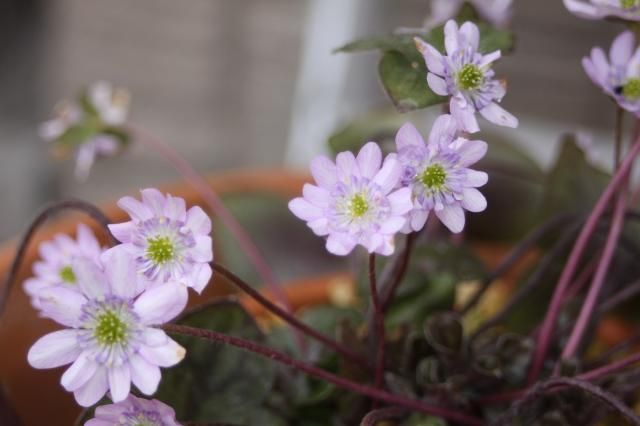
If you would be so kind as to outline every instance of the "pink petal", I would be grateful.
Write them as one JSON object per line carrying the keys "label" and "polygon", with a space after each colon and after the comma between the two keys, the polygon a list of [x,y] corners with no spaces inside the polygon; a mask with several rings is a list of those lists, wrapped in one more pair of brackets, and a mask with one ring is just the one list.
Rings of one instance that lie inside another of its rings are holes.
{"label": "pink petal", "polygon": [[144,221],[153,217],[151,210],[144,204],[132,197],[127,196],[121,198],[117,203],[117,205],[128,213],[133,220],[137,221]]}
{"label": "pink petal", "polygon": [[483,55],[482,59],[479,64],[481,68],[485,67],[489,65],[493,62],[497,60],[501,57],[501,50],[497,50],[485,55]]}
{"label": "pink petal", "polygon": [[381,190],[385,194],[389,193],[398,183],[400,179],[402,171],[402,167],[397,159],[395,154],[391,153],[385,159],[383,165],[379,172],[373,177],[373,182],[380,186]]}
{"label": "pink petal", "polygon": [[185,349],[171,339],[168,339],[165,345],[151,347],[149,346],[142,346],[139,351],[139,355],[143,357],[148,363],[161,367],[170,367],[177,364],[183,359],[186,353]]}
{"label": "pink petal", "polygon": [[474,133],[480,130],[475,116],[475,112],[474,108],[463,100],[453,97],[452,96],[450,103],[451,114],[456,120],[461,130],[463,130],[469,133]]}
{"label": "pink petal", "polygon": [[444,29],[445,39],[445,46],[446,52],[448,56],[452,56],[459,48],[458,27],[457,23],[453,20],[449,20],[445,25]]}
{"label": "pink petal", "polygon": [[105,274],[108,280],[112,294],[116,295],[124,299],[131,299],[135,297],[137,293],[138,281],[137,267],[134,259],[123,245],[119,245],[105,251],[100,257],[105,269]]}
{"label": "pink petal", "polygon": [[382,154],[378,145],[374,142],[369,142],[360,149],[356,159],[360,172],[362,176],[371,179],[377,172],[380,168],[382,161]]}
{"label": "pink petal", "polygon": [[312,204],[304,198],[299,197],[290,201],[288,205],[289,209],[294,215],[303,220],[308,221],[314,220],[323,217],[323,213],[322,209]]}
{"label": "pink petal", "polygon": [[427,75],[427,80],[428,84],[432,91],[438,95],[445,96],[449,95],[447,85],[444,79],[430,72]]}
{"label": "pink petal", "polygon": [[108,378],[111,398],[115,403],[123,401],[129,395],[131,383],[131,378],[130,367],[126,364],[121,364],[123,365],[111,367],[108,371]]}
{"label": "pink petal", "polygon": [[212,275],[212,267],[208,264],[201,264],[193,266],[193,271],[190,277],[190,287],[194,289],[199,295],[209,283]]}
{"label": "pink petal", "polygon": [[388,219],[381,224],[380,232],[386,234],[394,234],[400,231],[404,226],[407,220],[405,217],[399,216],[395,216]]}
{"label": "pink petal", "polygon": [[460,159],[458,165],[461,167],[467,167],[475,163],[484,157],[488,149],[488,146],[486,142],[478,140],[472,140],[464,143],[458,150],[458,154],[460,155]]}
{"label": "pink petal", "polygon": [[131,239],[135,229],[135,224],[131,221],[115,224],[109,224],[108,227],[112,235],[119,241],[123,243],[127,243],[131,242]]}
{"label": "pink petal", "polygon": [[331,190],[337,181],[337,170],[335,164],[325,156],[320,156],[312,159],[310,166],[310,171],[318,185]]}
{"label": "pink petal", "polygon": [[27,358],[30,365],[35,368],[40,369],[56,368],[71,363],[80,355],[81,351],[78,345],[76,330],[60,330],[45,335],[36,341],[34,345],[29,350]]}
{"label": "pink petal", "polygon": [[72,262],[72,268],[76,276],[78,285],[84,294],[91,299],[99,299],[110,293],[107,279],[105,275],[95,262],[84,258],[75,258]]}
{"label": "pink petal", "polygon": [[143,203],[148,207],[153,214],[160,216],[165,216],[165,206],[167,201],[164,195],[158,190],[154,188],[148,188],[140,191],[141,193]]}
{"label": "pink petal", "polygon": [[76,327],[80,325],[80,318],[82,314],[82,306],[88,301],[82,294],[75,290],[70,288],[59,286],[51,286],[41,290],[39,296],[39,302],[43,315],[63,325],[70,327]]}
{"label": "pink petal", "polygon": [[478,112],[489,121],[499,125],[508,127],[513,128],[517,128],[519,123],[517,118],[505,110],[494,102],[493,102]]}
{"label": "pink petal", "polygon": [[442,54],[436,49],[432,46],[421,39],[415,36],[414,41],[418,50],[419,50],[423,57],[426,65],[429,71],[435,74],[440,75],[444,75],[445,70],[444,67],[444,60]]}
{"label": "pink petal", "polygon": [[471,45],[474,51],[477,51],[479,43],[480,36],[478,28],[473,22],[467,21],[460,28],[459,33],[467,44]]}
{"label": "pink petal", "polygon": [[465,184],[472,187],[478,187],[482,186],[486,184],[488,180],[488,174],[484,172],[478,171],[471,169],[467,169],[466,173],[466,177]]}
{"label": "pink petal", "polygon": [[465,223],[465,219],[464,212],[461,206],[457,204],[451,205],[445,205],[443,209],[435,212],[437,216],[441,221],[450,231],[454,233],[458,233],[462,231],[464,227]]}
{"label": "pink petal", "polygon": [[133,310],[139,316],[142,323],[148,325],[153,325],[162,324],[168,322],[180,313],[186,305],[188,296],[186,288],[184,286],[169,282],[169,283],[156,286],[148,289],[142,293],[134,303]]}
{"label": "pink petal", "polygon": [[81,387],[74,392],[74,396],[78,404],[84,407],[90,407],[99,401],[105,394],[109,388],[108,383],[106,368],[100,367],[95,373],[91,379]]}
{"label": "pink petal", "polygon": [[83,354],[77,358],[73,364],[65,371],[61,378],[61,385],[68,391],[75,391],[87,383],[94,375],[98,368],[98,364]]}
{"label": "pink petal", "polygon": [[409,212],[413,208],[412,193],[410,188],[405,187],[397,190],[388,195],[388,199],[391,206],[391,213],[394,215],[403,215]]}
{"label": "pink petal", "polygon": [[143,394],[150,395],[156,392],[161,378],[161,373],[159,367],[148,362],[140,356],[135,355],[130,358],[131,381]]}
{"label": "pink petal", "polygon": [[213,244],[211,236],[205,236],[199,235],[195,237],[195,241],[196,245],[188,251],[195,262],[209,262],[213,260]]}
{"label": "pink petal", "polygon": [[76,238],[80,249],[87,255],[101,252],[101,248],[95,236],[89,227],[84,224],[80,223],[77,228],[77,234]]}
{"label": "pink petal", "polygon": [[410,225],[412,230],[416,232],[422,230],[427,220],[429,215],[429,211],[420,209],[415,209],[417,210],[412,211],[410,219]]}
{"label": "pink petal", "polygon": [[166,199],[166,203],[164,207],[164,215],[168,218],[172,220],[186,221],[186,216],[187,214],[185,201],[183,198],[167,195]]}
{"label": "pink petal", "polygon": [[350,151],[345,151],[338,154],[336,158],[336,165],[339,179],[349,181],[352,175],[359,175],[360,173],[359,169],[356,162],[355,156]]}
{"label": "pink petal", "polygon": [[196,234],[202,234],[207,235],[211,233],[212,225],[211,220],[207,214],[198,206],[194,206],[189,209],[187,213],[186,227]]}
{"label": "pink petal", "polygon": [[304,199],[308,201],[315,206],[322,208],[328,208],[330,201],[330,194],[328,190],[319,187],[314,185],[308,184],[304,184],[303,189],[303,195]]}
{"label": "pink petal", "polygon": [[478,190],[474,188],[463,188],[463,198],[461,202],[463,208],[471,212],[480,212],[485,210],[487,206],[487,202],[485,197]]}
{"label": "pink petal", "polygon": [[631,31],[625,31],[616,37],[616,38],[612,44],[610,51],[610,58],[612,65],[621,67],[626,66],[631,57],[634,48],[635,38]]}
{"label": "pink petal", "polygon": [[424,141],[422,137],[419,132],[413,124],[409,122],[403,124],[398,131],[395,138],[396,146],[398,151],[406,147],[411,146],[418,146],[420,147],[425,145]]}
{"label": "pink petal", "polygon": [[455,118],[451,115],[447,114],[438,116],[433,125],[428,138],[429,144],[450,144],[455,138],[458,132],[458,124]]}
{"label": "pink petal", "polygon": [[342,256],[347,255],[352,251],[355,246],[357,242],[349,235],[345,234],[331,233],[327,239],[326,248],[329,252],[333,254]]}

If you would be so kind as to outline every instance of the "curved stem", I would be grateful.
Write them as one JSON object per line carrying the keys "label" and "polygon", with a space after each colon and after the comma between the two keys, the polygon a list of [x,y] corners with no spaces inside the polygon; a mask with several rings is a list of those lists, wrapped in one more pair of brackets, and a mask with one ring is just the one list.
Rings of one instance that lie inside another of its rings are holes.
{"label": "curved stem", "polygon": [[591,212],[578,237],[557,284],[539,334],[528,376],[528,383],[532,384],[536,381],[539,375],[549,346],[556,320],[562,306],[564,295],[590,239],[600,219],[607,207],[610,200],[627,178],[632,165],[640,150],[640,137],[634,144]]}
{"label": "curved stem", "polygon": [[407,409],[402,407],[386,407],[380,409],[374,410],[368,413],[361,421],[360,426],[376,426],[380,422],[385,420],[396,419],[401,419],[407,415]]}
{"label": "curved stem", "polygon": [[[615,206],[610,231],[607,237],[604,250],[587,295],[568,341],[562,353],[561,359],[565,360],[572,357],[577,350],[592,316],[599,296],[616,249],[617,243],[624,224],[624,216],[626,204],[626,199],[625,194],[619,193]],[[559,363],[556,367],[556,373],[559,369]]]}
{"label": "curved stem", "polygon": [[224,205],[220,198],[201,175],[196,172],[190,164],[168,145],[147,131],[139,127],[130,125],[133,134],[138,136],[136,140],[147,145],[159,154],[173,166],[181,175],[187,179],[200,194],[210,209],[230,231],[255,268],[264,283],[272,292],[281,304],[291,311],[291,307],[285,294],[278,284],[274,274],[266,261],[250,237],[233,215]]}
{"label": "curved stem", "polygon": [[537,385],[530,390],[523,399],[513,404],[507,413],[501,418],[496,421],[496,425],[509,425],[514,424],[513,419],[518,412],[524,405],[538,397],[546,390],[554,388],[567,387],[575,387],[584,391],[609,405],[630,422],[635,425],[640,425],[640,418],[633,411],[614,395],[597,386],[585,381],[571,378],[555,378]]}
{"label": "curved stem", "polygon": [[385,356],[384,352],[385,340],[385,330],[383,308],[379,298],[376,277],[376,256],[374,252],[369,255],[369,265],[368,269],[369,281],[372,302],[374,309],[375,339],[372,340],[376,343],[375,384],[376,388],[383,389],[384,368]]}
{"label": "curved stem", "polygon": [[543,224],[531,232],[508,253],[492,273],[483,280],[480,287],[472,297],[461,310],[459,314],[464,315],[470,311],[480,300],[490,285],[494,281],[505,273],[517,262],[536,244],[551,231],[564,224],[571,219],[576,217],[572,214],[561,214],[553,217]]}
{"label": "curved stem", "polygon": [[271,301],[250,285],[233,273],[224,267],[212,261],[211,265],[213,270],[224,276],[241,290],[269,311],[293,327],[306,335],[315,339],[331,348],[352,362],[365,367],[372,367],[371,363],[364,357],[358,354],[345,346],[325,335],[310,327]]}
{"label": "curved stem", "polygon": [[162,328],[168,332],[197,337],[218,343],[228,344],[268,358],[344,389],[364,395],[391,404],[405,407],[409,409],[453,420],[465,425],[480,426],[484,424],[480,419],[462,413],[458,410],[451,410],[435,406],[416,400],[407,398],[365,385],[357,383],[321,369],[310,364],[294,359],[283,353],[251,341],[210,330],[174,324],[165,324]]}
{"label": "curved stem", "polygon": [[397,262],[398,262],[394,267],[393,274],[390,281],[390,285],[387,287],[382,289],[381,294],[381,298],[382,312],[386,311],[393,300],[396,292],[406,273],[409,262],[416,237],[416,233],[411,233],[407,235],[404,249]]}
{"label": "curved stem", "polygon": [[595,380],[600,378],[614,373],[618,371],[626,368],[636,363],[640,362],[640,352],[631,355],[622,359],[604,366],[588,371],[577,376],[580,380]]}
{"label": "curved stem", "polygon": [[117,242],[107,227],[110,221],[98,208],[91,204],[80,200],[65,200],[51,204],[44,208],[32,221],[22,237],[18,245],[17,250],[6,278],[0,296],[0,319],[4,311],[9,294],[21,265],[28,246],[38,228],[49,218],[58,212],[64,210],[77,210],[86,214],[92,218],[101,225],[104,229],[112,244]]}

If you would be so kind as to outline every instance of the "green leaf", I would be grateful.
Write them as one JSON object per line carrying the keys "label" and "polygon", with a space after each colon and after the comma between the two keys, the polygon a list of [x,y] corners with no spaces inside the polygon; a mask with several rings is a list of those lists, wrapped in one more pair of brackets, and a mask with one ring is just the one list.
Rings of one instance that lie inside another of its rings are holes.
{"label": "green leaf", "polygon": [[[276,374],[276,366],[272,361],[233,347],[216,344],[192,337],[175,335],[173,338],[186,348],[187,352],[185,359],[177,366],[163,371],[163,378],[159,389],[155,397],[172,406],[176,411],[177,419],[193,421],[213,421],[240,424],[254,424],[264,411],[263,403],[271,392]],[[180,324],[212,330],[256,341],[262,340],[262,335],[252,319],[237,303],[221,302],[199,310],[180,319]],[[281,423],[269,423],[276,425]]]}
{"label": "green leaf", "polygon": [[328,142],[331,152],[335,155],[340,152],[347,151],[356,152],[368,141],[376,141],[381,147],[384,152],[387,153],[395,150],[395,144],[394,139],[398,129],[406,119],[390,109],[381,111],[377,111],[366,114],[359,118],[344,126],[330,136]]}

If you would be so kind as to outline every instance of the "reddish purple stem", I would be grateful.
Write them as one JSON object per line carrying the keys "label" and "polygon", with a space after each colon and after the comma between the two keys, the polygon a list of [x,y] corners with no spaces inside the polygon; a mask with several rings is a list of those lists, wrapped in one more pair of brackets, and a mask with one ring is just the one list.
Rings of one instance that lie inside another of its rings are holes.
{"label": "reddish purple stem", "polygon": [[[594,311],[599,296],[612,260],[616,250],[617,243],[623,227],[626,204],[626,197],[624,193],[620,193],[617,198],[613,214],[611,226],[605,245],[604,249],[586,298],[583,304],[577,320],[567,343],[562,353],[561,359],[564,360],[572,357],[577,350]],[[556,365],[556,372],[559,371],[559,365]]]}
{"label": "reddish purple stem", "polygon": [[383,310],[378,292],[376,279],[375,260],[376,257],[374,253],[369,254],[369,280],[372,303],[374,308],[374,318],[376,338],[374,339],[376,343],[376,355],[375,386],[379,389],[383,389],[384,368],[385,358],[384,350],[385,340],[385,330]]}
{"label": "reddish purple stem", "polygon": [[556,320],[560,311],[565,293],[577,268],[581,258],[594,231],[610,200],[627,178],[634,161],[640,150],[640,137],[634,144],[591,212],[576,241],[554,291],[550,305],[541,327],[528,376],[528,383],[531,384],[537,381],[552,337]]}
{"label": "reddish purple stem", "polygon": [[445,418],[466,425],[481,426],[485,423],[477,418],[463,413],[458,410],[452,410],[432,405],[416,400],[397,395],[366,385],[361,384],[336,375],[304,362],[292,358],[286,354],[251,341],[210,330],[174,324],[164,324],[163,329],[169,332],[192,336],[219,343],[228,344],[271,359],[347,390],[398,406],[402,406],[420,412]]}

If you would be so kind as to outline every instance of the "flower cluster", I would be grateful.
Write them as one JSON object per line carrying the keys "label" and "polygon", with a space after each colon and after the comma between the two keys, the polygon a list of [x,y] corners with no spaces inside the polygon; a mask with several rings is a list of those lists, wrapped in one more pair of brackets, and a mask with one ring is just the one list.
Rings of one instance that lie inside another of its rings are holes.
{"label": "flower cluster", "polygon": [[[482,18],[492,24],[499,27],[504,27],[510,20],[512,12],[512,6],[513,0],[467,0],[475,9]],[[465,0],[432,0],[431,5],[431,13],[425,24],[426,29],[432,29],[437,26],[443,24],[450,19],[455,18],[465,2]]]}
{"label": "flower cluster", "polygon": [[[189,286],[201,293],[211,277],[211,267],[207,264],[213,259],[210,218],[198,207],[186,209],[184,200],[152,189],[144,189],[141,202],[126,196],[118,204],[132,216],[129,222],[110,225],[111,231],[123,243],[103,251],[89,228],[79,225],[77,240],[62,235],[40,245],[42,260],[34,265],[35,277],[25,281],[25,288],[42,316],[52,319],[66,328],[43,336],[33,345],[28,354],[28,361],[34,368],[54,368],[71,364],[61,378],[61,385],[73,394],[81,406],[92,406],[108,392],[114,403],[126,401],[133,383],[143,394],[150,395],[156,391],[161,377],[160,368],[174,366],[185,356],[185,350],[157,327],[174,319],[186,306]],[[130,422],[108,424],[140,424],[139,414],[147,412],[143,403],[136,399],[130,399],[121,406],[133,413]],[[98,412],[98,424],[114,412],[114,408],[105,408]],[[159,424],[174,425],[169,420]]]}
{"label": "flower cluster", "polygon": [[123,127],[127,119],[129,107],[129,93],[122,89],[114,89],[108,82],[100,81],[91,85],[81,93],[77,100],[69,101],[63,101],[54,110],[55,117],[40,126],[40,135],[45,141],[55,144],[55,148],[62,153],[74,150],[76,158],[76,177],[85,180],[95,160],[98,156],[114,156],[128,141],[128,136]]}
{"label": "flower cluster", "polygon": [[514,128],[518,126],[518,120],[498,105],[506,93],[506,84],[494,78],[495,73],[491,68],[492,63],[502,56],[499,50],[484,55],[478,51],[480,37],[478,28],[473,22],[465,22],[460,28],[455,21],[449,19],[444,28],[446,57],[442,55],[435,47],[416,37],[414,42],[423,56],[428,69],[427,82],[432,91],[441,96],[450,96],[450,111],[459,123],[460,128],[464,131],[471,133],[479,131],[479,126],[475,116],[477,111],[486,119],[496,124]]}
{"label": "flower cluster", "polygon": [[457,121],[450,115],[442,115],[435,122],[427,144],[412,124],[406,123],[399,131],[396,137],[397,153],[391,153],[383,160],[380,148],[373,142],[366,143],[356,156],[349,152],[338,153],[335,163],[322,155],[312,161],[310,169],[317,185],[306,184],[303,189],[303,196],[290,201],[289,208],[296,216],[306,221],[309,227],[319,236],[327,236],[326,249],[337,256],[349,254],[357,244],[362,245],[371,253],[390,255],[394,250],[394,235],[401,231],[405,233],[422,230],[431,211],[453,232],[460,232],[465,224],[464,210],[478,212],[486,209],[486,200],[476,188],[487,183],[487,174],[468,168],[483,157],[487,149],[487,143],[476,140],[471,141],[461,136]]}
{"label": "flower cluster", "polygon": [[157,400],[146,400],[130,395],[127,399],[119,403],[101,406],[96,408],[94,418],[86,422],[85,426],[142,426],[146,425],[153,426],[181,426],[176,420],[174,410],[170,407]]}

